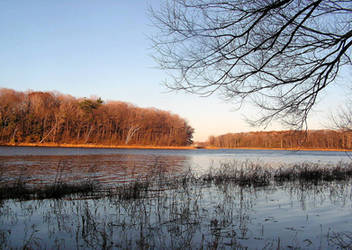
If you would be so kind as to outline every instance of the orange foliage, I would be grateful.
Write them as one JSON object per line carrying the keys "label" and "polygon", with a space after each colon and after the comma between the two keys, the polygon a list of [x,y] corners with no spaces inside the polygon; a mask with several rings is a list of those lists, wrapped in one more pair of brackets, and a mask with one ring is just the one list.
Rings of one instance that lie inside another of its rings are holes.
{"label": "orange foliage", "polygon": [[231,133],[223,135],[209,137],[207,145],[222,148],[275,148],[280,149],[291,148],[326,149],[352,149],[352,132],[332,130],[312,130],[308,131],[281,131],[259,132],[235,133]]}
{"label": "orange foliage", "polygon": [[131,104],[113,101],[105,103],[100,99],[78,99],[68,95],[50,92],[19,92],[9,89],[0,89],[0,143],[54,143],[83,144],[126,145],[184,146],[192,144],[193,130],[185,120],[172,113],[152,108],[147,109],[137,107]]}

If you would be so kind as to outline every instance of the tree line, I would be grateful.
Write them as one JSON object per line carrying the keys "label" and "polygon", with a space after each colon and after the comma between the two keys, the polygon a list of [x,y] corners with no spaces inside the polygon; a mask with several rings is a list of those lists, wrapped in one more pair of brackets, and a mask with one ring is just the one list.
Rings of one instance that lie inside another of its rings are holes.
{"label": "tree line", "polygon": [[218,136],[210,136],[206,144],[210,146],[225,148],[254,147],[263,148],[305,148],[342,149],[352,149],[352,131],[332,130],[320,130],[298,131],[289,130],[291,131],[281,131],[259,132],[231,133]]}
{"label": "tree line", "polygon": [[144,145],[167,146],[183,146],[191,144],[194,130],[184,119],[175,114],[154,108],[140,108],[128,103],[117,101],[104,102],[101,98],[78,98],[56,92],[49,92],[31,91],[23,92],[1,88],[0,93],[0,143],[57,143],[84,144],[88,143],[110,145]]}

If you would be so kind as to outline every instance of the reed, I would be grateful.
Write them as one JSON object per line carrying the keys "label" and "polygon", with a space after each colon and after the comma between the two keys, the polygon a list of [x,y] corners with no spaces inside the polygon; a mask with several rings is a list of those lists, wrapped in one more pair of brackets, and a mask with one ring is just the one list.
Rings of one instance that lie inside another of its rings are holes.
{"label": "reed", "polygon": [[99,191],[99,187],[98,183],[89,180],[79,183],[56,183],[35,187],[31,186],[27,183],[20,179],[13,184],[4,184],[0,186],[0,200],[11,199],[27,200],[34,199],[58,199],[63,198],[70,195],[79,195],[80,197],[84,197],[91,196],[95,192]]}
{"label": "reed", "polygon": [[347,181],[352,178],[352,163],[345,163],[341,162],[335,165],[321,165],[309,163],[305,163],[283,166],[276,168],[247,161],[243,162],[236,162],[224,163],[217,169],[210,169],[207,173],[200,175],[195,174],[189,170],[176,176],[166,174],[160,170],[159,173],[155,173],[142,179],[133,180],[114,187],[104,187],[97,182],[89,178],[81,182],[73,183],[68,183],[61,177],[65,166],[59,165],[54,183],[37,186],[28,183],[22,175],[13,183],[8,183],[3,180],[0,185],[0,200],[11,199],[29,200],[30,199],[59,199],[71,195],[77,195],[81,197],[89,197],[93,195],[97,197],[110,196],[117,196],[119,199],[124,200],[148,198],[149,194],[171,189],[186,189],[196,185],[205,187],[210,185],[223,186],[231,184],[241,187],[255,188],[266,187],[272,185],[281,185],[287,182],[296,182],[307,185],[317,185],[324,182]]}
{"label": "reed", "polygon": [[[205,175],[197,175],[188,170],[176,176],[157,171],[155,175],[128,182],[112,187],[105,187],[90,180],[91,188],[86,194],[83,188],[75,200],[52,197],[50,191],[47,200],[38,200],[40,196],[29,192],[28,199],[38,199],[31,202],[22,202],[22,197],[17,198],[20,202],[2,201],[4,206],[0,206],[0,218],[9,229],[0,231],[0,245],[5,249],[19,248],[34,249],[172,249],[252,249],[254,244],[260,244],[260,249],[302,249],[350,248],[352,235],[348,232],[332,232],[326,235],[326,230],[316,234],[322,238],[322,246],[314,234],[307,236],[292,228],[284,233],[278,231],[273,237],[266,225],[271,223],[269,218],[256,219],[253,210],[257,198],[267,194],[268,186],[287,184],[287,188],[282,187],[292,199],[302,202],[312,196],[317,204],[326,199],[326,194],[331,194],[330,198],[341,202],[351,194],[350,184],[338,190],[339,185],[318,185],[323,182],[332,183],[332,178],[323,179],[326,174],[338,181],[344,176],[344,181],[348,180],[349,165],[322,166],[324,174],[316,173],[316,166],[312,164],[298,164],[275,169],[252,162],[231,162],[222,164],[219,168],[209,170]],[[19,227],[11,227],[20,223],[24,225],[23,243],[18,242],[12,236]],[[302,187],[302,183],[310,182],[313,177],[319,179],[316,183],[318,188]],[[30,190],[31,185],[22,178],[14,185],[20,190],[21,185]],[[63,187],[64,179],[59,171],[55,182],[57,186]],[[11,206],[16,203],[21,205],[21,213]],[[36,216],[44,217],[32,228]],[[55,189],[59,193],[66,193]],[[42,207],[46,207],[43,214]],[[88,199],[84,199],[89,194]]]}

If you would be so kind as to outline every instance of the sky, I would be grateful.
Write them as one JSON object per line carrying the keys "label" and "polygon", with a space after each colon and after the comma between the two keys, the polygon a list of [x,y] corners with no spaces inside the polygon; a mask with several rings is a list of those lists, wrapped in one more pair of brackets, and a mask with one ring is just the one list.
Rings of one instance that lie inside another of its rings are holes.
{"label": "sky", "polygon": [[[231,103],[227,103],[217,96],[204,97],[178,92],[171,92],[161,84],[168,79],[167,74],[158,68],[152,57],[153,53],[148,36],[153,35],[155,31],[147,10],[149,6],[158,7],[162,0],[62,0],[58,1],[38,0],[0,0],[0,88],[10,88],[19,91],[57,91],[77,97],[87,97],[94,96],[101,97],[104,101],[113,100],[125,101],[140,107],[153,107],[175,113],[186,119],[195,130],[194,141],[204,141],[211,135],[218,135],[231,132],[242,132],[263,130],[263,128],[251,127],[244,121],[244,116],[253,116],[259,111],[247,104],[237,111]],[[327,128],[329,115],[343,105],[349,94],[345,87],[337,87],[331,86],[324,92],[309,120],[309,129]],[[351,78],[347,73],[340,78],[341,86],[348,85],[346,78]],[[284,129],[279,124],[273,124],[265,130],[273,130]]]}

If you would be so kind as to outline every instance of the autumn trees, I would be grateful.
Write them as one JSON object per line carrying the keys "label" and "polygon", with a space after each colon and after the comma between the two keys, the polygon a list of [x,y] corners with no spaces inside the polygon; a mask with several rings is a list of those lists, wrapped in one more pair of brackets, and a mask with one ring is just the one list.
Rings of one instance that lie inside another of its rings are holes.
{"label": "autumn trees", "polygon": [[210,136],[207,143],[210,146],[225,148],[256,148],[289,148],[334,149],[352,149],[352,131],[334,130],[311,130],[309,131],[281,131],[259,132],[233,133],[217,136]]}
{"label": "autumn trees", "polygon": [[169,112],[151,108],[147,109],[137,107],[131,104],[113,101],[105,103],[100,99],[78,99],[71,96],[58,93],[28,91],[30,92],[19,92],[9,89],[0,89],[0,142],[7,143],[33,142],[38,143],[50,142],[57,143],[70,143],[75,144],[88,143],[112,145],[154,145],[177,146],[188,145],[192,143],[193,129],[185,120],[176,115]]}

